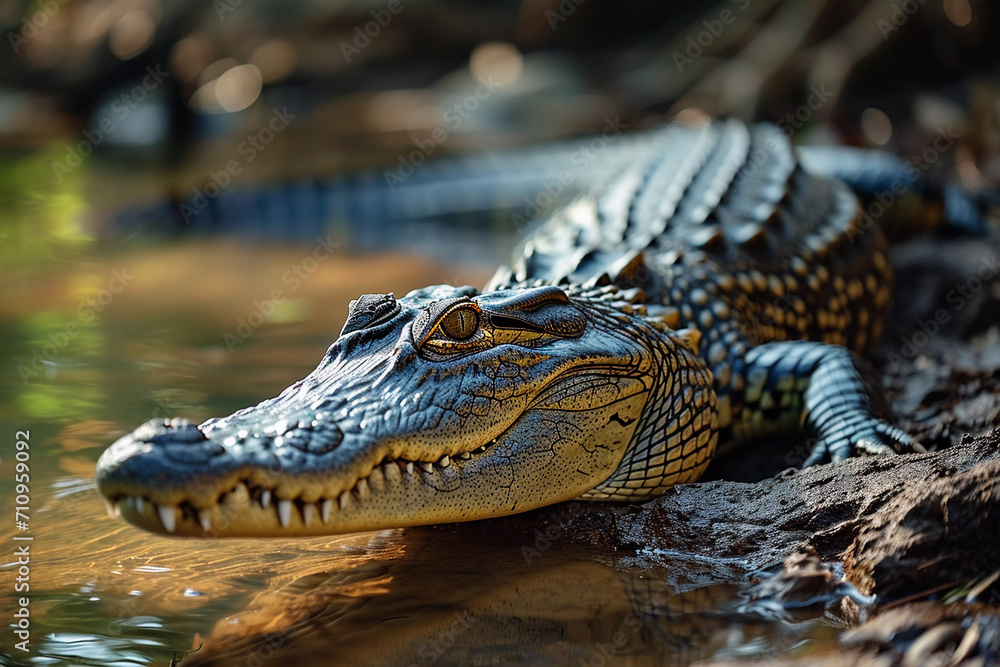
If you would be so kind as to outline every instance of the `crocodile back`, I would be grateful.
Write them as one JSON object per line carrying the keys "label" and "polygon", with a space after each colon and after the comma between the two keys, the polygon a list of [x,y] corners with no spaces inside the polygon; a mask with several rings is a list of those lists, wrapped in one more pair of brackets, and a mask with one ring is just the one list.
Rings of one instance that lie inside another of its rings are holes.
{"label": "crocodile back", "polygon": [[843,182],[810,174],[799,163],[787,136],[772,125],[749,126],[732,121],[700,124],[674,124],[650,139],[655,147],[602,189],[583,195],[548,219],[520,248],[511,267],[501,267],[486,289],[499,289],[529,284],[640,287],[650,313],[660,313],[673,328],[698,327],[703,334],[700,351],[717,373],[729,374],[726,360],[741,356],[748,347],[775,340],[810,339],[866,351],[877,341],[889,306],[892,277],[881,233],[862,217],[856,197]]}

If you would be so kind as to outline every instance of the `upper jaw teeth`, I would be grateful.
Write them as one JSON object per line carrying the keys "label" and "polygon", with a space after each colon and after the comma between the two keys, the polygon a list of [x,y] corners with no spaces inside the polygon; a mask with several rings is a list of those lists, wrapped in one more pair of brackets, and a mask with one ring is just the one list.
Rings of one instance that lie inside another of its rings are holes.
{"label": "upper jaw teeth", "polygon": [[[256,497],[256,502],[264,511],[274,505],[278,521],[283,528],[289,528],[296,514],[292,511],[297,504],[301,511],[298,515],[305,527],[313,524],[318,515],[321,524],[328,524],[332,521],[335,510],[345,510],[356,499],[360,502],[373,494],[372,488],[367,477],[357,480],[351,488],[331,498],[322,498],[313,502],[275,497],[273,490],[264,488]],[[188,505],[185,510],[178,506],[149,503],[166,533],[173,533],[177,530],[178,522],[192,515],[190,510],[194,510],[194,519],[205,534],[213,531],[213,509],[195,509]],[[386,459],[379,466],[397,466],[395,476],[404,469],[406,475],[412,478],[416,471],[415,466],[425,473],[430,474],[450,468],[454,460],[467,461],[474,456],[485,452],[496,440],[469,452],[459,452],[453,455],[445,455],[433,462],[426,461],[400,460]],[[108,513],[118,517],[122,504],[128,504],[136,513],[145,514],[147,500],[141,497],[127,496],[105,501]],[[248,482],[242,485],[242,493],[249,497]]]}

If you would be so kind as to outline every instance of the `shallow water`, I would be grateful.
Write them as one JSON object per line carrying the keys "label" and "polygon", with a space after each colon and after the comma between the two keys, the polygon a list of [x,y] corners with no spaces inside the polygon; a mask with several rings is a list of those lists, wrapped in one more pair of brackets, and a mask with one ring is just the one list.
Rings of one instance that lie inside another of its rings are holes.
{"label": "shallow water", "polygon": [[[38,160],[4,165],[7,219],[0,231],[3,290],[0,294],[0,438],[0,565],[5,622],[12,622],[19,597],[30,597],[30,651],[15,648],[19,639],[7,628],[0,637],[0,663],[24,665],[164,665],[195,647],[183,665],[336,664],[509,664],[636,665],[689,664],[693,660],[807,651],[835,635],[834,621],[822,618],[822,610],[783,619],[746,599],[744,586],[687,578],[687,562],[657,569],[556,543],[535,557],[516,538],[427,528],[312,539],[193,541],[153,536],[107,515],[93,483],[94,462],[107,445],[148,418],[184,416],[198,423],[271,397],[313,368],[343,323],[348,301],[362,292],[405,291],[438,282],[483,284],[493,267],[451,267],[404,255],[355,257],[344,250],[303,273],[312,245],[248,245],[229,239],[163,242],[134,237],[109,243],[87,229],[89,192],[77,181],[36,189],[30,176]],[[19,430],[29,432],[30,499],[25,526],[15,524],[15,446]],[[30,544],[30,592],[16,593],[17,547]]]}

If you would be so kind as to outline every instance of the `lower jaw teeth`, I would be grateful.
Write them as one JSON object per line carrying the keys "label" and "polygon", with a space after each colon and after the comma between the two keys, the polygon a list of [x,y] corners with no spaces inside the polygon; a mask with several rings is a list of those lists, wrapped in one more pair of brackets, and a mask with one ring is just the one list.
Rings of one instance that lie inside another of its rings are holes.
{"label": "lower jaw teeth", "polygon": [[176,527],[176,512],[175,508],[168,506],[158,506],[157,511],[165,530],[169,533],[173,533]]}
{"label": "lower jaw teeth", "polygon": [[[329,523],[336,508],[342,510],[346,509],[353,499],[352,492],[357,495],[359,502],[371,494],[367,479],[361,478],[351,490],[342,492],[336,499],[325,499],[312,503],[301,503],[301,518],[305,526],[311,525],[318,514],[323,524]],[[180,513],[184,516],[190,516],[189,511],[193,509],[196,513],[196,520],[205,533],[211,533],[213,529],[212,514],[214,510],[208,509],[197,510],[189,506],[185,509],[170,505],[159,505],[152,503],[153,510],[160,520],[163,528],[167,533],[175,533]],[[277,518],[281,527],[287,529],[291,526],[294,500],[275,498],[272,490],[263,488],[257,498],[260,508],[267,510],[275,500]],[[436,464],[424,461],[406,461],[405,466],[406,473],[412,476],[417,465],[424,473],[434,473],[436,468],[446,468],[450,466],[452,457],[444,456]],[[140,497],[124,497],[121,501],[132,506],[136,512],[143,514],[145,509],[145,501]],[[485,445],[471,452],[461,452],[454,455],[455,459],[468,460],[475,454],[483,453],[488,449]],[[120,503],[105,500],[109,515],[120,516]],[[246,500],[252,503],[248,487],[243,487],[242,492]]]}
{"label": "lower jaw teeth", "polygon": [[278,500],[278,513],[279,521],[284,528],[286,528],[290,525],[291,515],[291,500]]}

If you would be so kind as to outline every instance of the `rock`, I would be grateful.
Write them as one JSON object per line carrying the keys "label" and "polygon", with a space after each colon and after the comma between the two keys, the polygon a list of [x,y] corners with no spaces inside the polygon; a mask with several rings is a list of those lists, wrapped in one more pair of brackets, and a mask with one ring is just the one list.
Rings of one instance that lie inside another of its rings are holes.
{"label": "rock", "polygon": [[[895,522],[912,531],[921,528],[930,532],[926,538],[945,551],[954,551],[963,564],[963,577],[1000,564],[1000,499],[996,480],[1000,478],[1000,429],[988,435],[936,453],[882,458],[862,458],[783,474],[756,484],[721,481],[679,486],[643,507],[641,512],[620,515],[615,523],[622,540],[656,561],[658,553],[683,553],[740,560],[749,568],[773,567],[801,546],[814,548],[822,560],[838,560],[848,550],[852,555],[850,571],[863,592],[884,591],[874,585],[875,575],[864,577],[860,572],[875,571],[875,563],[898,556],[898,566],[918,568],[917,551],[905,559],[900,551],[923,539],[913,533],[908,543],[897,533],[896,542],[878,541],[876,535]],[[899,584],[883,589],[897,596],[917,592],[912,586]],[[960,527],[948,523],[948,515],[961,517],[968,525]],[[995,529],[990,539],[976,531]]]}
{"label": "rock", "polygon": [[967,471],[941,471],[941,476],[910,487],[894,497],[865,521],[855,540],[845,553],[844,564],[847,577],[863,591],[890,599],[947,586],[955,587],[1000,568],[1000,460],[993,459],[972,465]]}

